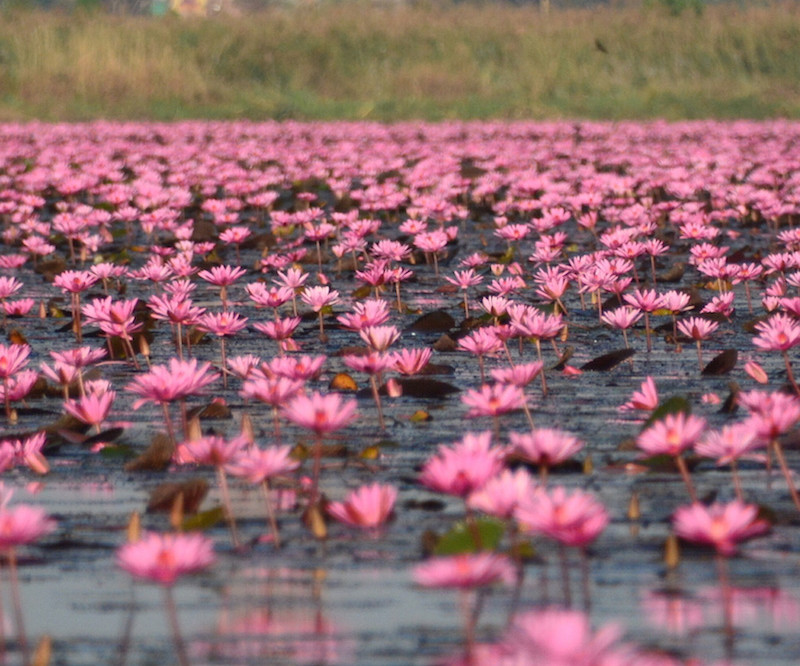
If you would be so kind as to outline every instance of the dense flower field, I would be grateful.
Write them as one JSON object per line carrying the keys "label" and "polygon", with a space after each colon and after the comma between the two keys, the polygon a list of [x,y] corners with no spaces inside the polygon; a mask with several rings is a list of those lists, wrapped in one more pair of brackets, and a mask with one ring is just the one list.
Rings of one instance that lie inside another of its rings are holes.
{"label": "dense flower field", "polygon": [[[22,663],[76,663],[155,659],[181,663],[572,664],[792,663],[800,599],[796,584],[800,498],[795,487],[800,400],[794,364],[800,333],[800,124],[776,122],[361,124],[243,123],[0,125],[0,302],[6,339],[0,346],[3,495],[0,516],[6,652]],[[83,607],[87,625],[102,616],[117,618],[118,635],[71,625],[62,615]],[[129,576],[156,584],[128,586]]]}

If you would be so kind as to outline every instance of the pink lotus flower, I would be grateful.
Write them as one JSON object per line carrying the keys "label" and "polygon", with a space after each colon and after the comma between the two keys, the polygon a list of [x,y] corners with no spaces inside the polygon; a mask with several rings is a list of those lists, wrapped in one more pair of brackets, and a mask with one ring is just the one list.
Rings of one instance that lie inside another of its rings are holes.
{"label": "pink lotus flower", "polygon": [[311,396],[301,395],[294,397],[283,409],[284,416],[290,421],[319,435],[333,432],[347,426],[357,417],[356,410],[357,404],[355,400],[345,400],[339,393],[330,393],[325,395],[315,392]]}
{"label": "pink lotus flower", "polygon": [[414,567],[413,574],[414,581],[420,586],[434,588],[451,588],[470,589],[500,582],[507,584],[512,583],[515,578],[515,571],[511,562],[506,556],[493,553],[475,553],[443,557],[435,557]]}
{"label": "pink lotus flower", "polygon": [[116,396],[115,391],[111,390],[106,391],[90,392],[76,400],[68,400],[64,405],[65,411],[82,422],[96,427],[98,434],[100,431],[100,424],[106,420],[112,404]]}
{"label": "pink lotus flower", "polygon": [[529,666],[565,666],[616,665],[621,666],[637,664],[643,665],[650,663],[643,659],[636,660],[627,646],[618,643],[622,630],[614,625],[608,625],[595,632],[591,629],[589,617],[580,611],[553,609],[545,609],[538,611],[529,611],[516,617],[503,642],[503,646],[509,653],[508,664],[525,664]]}
{"label": "pink lotus flower", "polygon": [[373,483],[349,492],[344,502],[332,502],[327,505],[327,512],[337,520],[348,525],[364,529],[374,529],[386,522],[392,512],[397,495],[397,489],[392,486]]}
{"label": "pink lotus flower", "polygon": [[484,384],[478,390],[470,389],[462,396],[461,401],[471,409],[467,413],[468,418],[487,416],[495,417],[522,407],[524,403],[524,395],[520,387],[509,384],[494,384],[490,385]]}
{"label": "pink lotus flower", "polygon": [[315,505],[319,498],[319,480],[321,468],[322,446],[322,436],[345,427],[357,418],[356,410],[357,404],[355,400],[344,400],[340,394],[334,393],[323,395],[315,391],[311,396],[303,394],[295,396],[283,409],[284,416],[293,423],[314,432],[315,436],[313,451],[313,464],[311,494],[311,506]]}
{"label": "pink lotus flower", "polygon": [[42,449],[46,441],[46,433],[41,431],[23,439],[8,439],[0,441],[0,445],[4,452],[3,457],[5,458],[7,454],[11,453],[11,460],[6,462],[11,466],[15,464],[24,464],[38,474],[45,474],[49,471],[50,466],[43,453]]}
{"label": "pink lotus flower", "polygon": [[517,520],[528,530],[543,534],[568,546],[585,547],[596,539],[609,523],[609,516],[604,506],[592,496],[580,490],[575,490],[570,495],[564,487],[559,486],[548,492],[537,493],[521,504],[516,511]]}
{"label": "pink lotus flower", "polygon": [[703,367],[701,342],[707,339],[719,328],[719,323],[698,317],[690,317],[677,323],[677,327],[682,334],[696,341],[699,370],[702,372]]}
{"label": "pink lotus flower", "polygon": [[520,504],[536,493],[541,491],[527,469],[521,468],[515,471],[505,470],[490,479],[479,489],[470,494],[466,504],[471,508],[505,520],[511,518]]}
{"label": "pink lotus flower", "polygon": [[14,375],[27,365],[31,349],[29,345],[25,344],[12,344],[8,345],[0,343],[0,378],[7,379]]}
{"label": "pink lotus flower", "polygon": [[491,433],[486,431],[481,433],[466,433],[461,441],[451,447],[440,446],[436,455],[428,460],[423,467],[419,480],[425,486],[439,492],[464,497],[483,486],[487,481],[501,470],[503,466],[504,450],[491,447]]}
{"label": "pink lotus flower", "polygon": [[624,411],[636,409],[646,411],[652,411],[659,405],[659,399],[657,390],[653,377],[647,376],[639,390],[634,392],[628,402],[620,406],[619,410]]}
{"label": "pink lotus flower", "polygon": [[257,484],[276,476],[280,476],[297,469],[300,463],[291,458],[292,451],[290,446],[272,446],[265,449],[255,448],[240,449],[237,455],[229,462],[225,464],[225,470],[233,476],[240,477],[253,484]]}
{"label": "pink lotus flower", "polygon": [[126,390],[141,396],[133,404],[133,409],[137,409],[147,402],[152,402],[158,404],[164,404],[190,396],[199,394],[219,377],[218,373],[210,371],[210,362],[199,363],[197,359],[181,360],[172,357],[167,365],[155,365],[151,367],[149,372],[138,376],[126,386]]}
{"label": "pink lotus flower", "polygon": [[392,368],[404,375],[414,375],[419,373],[429,363],[433,351],[429,348],[403,349],[391,352],[389,356]]}
{"label": "pink lotus flower", "polygon": [[117,564],[135,577],[146,579],[164,586],[172,586],[180,576],[200,571],[210,566],[215,560],[212,541],[201,534],[186,534],[180,533],[168,534],[148,533],[136,542],[126,544],[118,549],[116,557]]}
{"label": "pink lotus flower", "polygon": [[342,325],[351,330],[359,331],[367,327],[383,325],[389,318],[389,307],[385,300],[373,299],[367,299],[367,300],[355,303],[351,312],[338,316],[337,319]]}
{"label": "pink lotus flower", "polygon": [[673,517],[673,526],[677,535],[689,541],[713,546],[721,555],[730,556],[736,552],[738,544],[768,531],[770,527],[766,521],[758,518],[758,507],[735,500],[727,504],[713,504],[709,507],[696,503],[678,508]]}
{"label": "pink lotus flower", "polygon": [[368,326],[359,330],[359,335],[369,346],[372,349],[379,352],[385,352],[400,336],[400,331],[394,326]]}
{"label": "pink lotus flower", "polygon": [[566,432],[552,428],[535,428],[525,433],[511,432],[509,436],[514,452],[529,462],[541,466],[542,470],[542,478],[546,479],[547,470],[551,467],[567,460],[583,448],[583,442],[576,437]]}
{"label": "pink lotus flower", "polygon": [[8,551],[17,547],[32,543],[56,529],[56,522],[46,516],[45,511],[40,507],[22,504],[11,507],[7,506],[14,492],[6,490],[0,483],[0,551]]}
{"label": "pink lotus flower", "polygon": [[181,444],[178,448],[177,457],[181,463],[191,463],[219,467],[225,467],[242,454],[248,443],[246,439],[240,436],[229,439],[216,435],[208,435],[197,439],[188,441]]}
{"label": "pink lotus flower", "polygon": [[636,442],[638,447],[648,455],[661,455],[676,456],[692,446],[699,438],[706,426],[706,419],[681,412],[675,414],[668,414],[662,419],[655,422],[640,434]]}
{"label": "pink lotus flower", "polygon": [[737,461],[742,458],[759,459],[764,459],[763,455],[754,454],[755,451],[764,447],[765,441],[757,437],[757,427],[752,418],[745,421],[730,425],[724,425],[720,431],[709,431],[695,446],[695,450],[698,455],[716,459],[716,465],[730,465],[737,499],[743,502],[743,493],[737,467]]}

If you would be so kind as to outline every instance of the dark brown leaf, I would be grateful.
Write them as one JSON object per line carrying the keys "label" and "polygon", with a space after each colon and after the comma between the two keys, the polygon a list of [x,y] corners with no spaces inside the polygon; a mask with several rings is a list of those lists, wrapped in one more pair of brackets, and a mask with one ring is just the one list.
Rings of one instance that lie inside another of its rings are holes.
{"label": "dark brown leaf", "polygon": [[207,480],[200,478],[193,478],[180,482],[167,482],[160,485],[151,492],[147,507],[147,512],[157,512],[166,513],[172,510],[176,499],[179,494],[183,494],[183,513],[188,514],[193,514],[197,512],[209,489]]}
{"label": "dark brown leaf", "polygon": [[453,366],[446,364],[437,364],[429,363],[425,366],[424,366],[418,374],[422,376],[435,375],[452,375],[456,372]]}
{"label": "dark brown leaf", "polygon": [[23,333],[23,332],[16,328],[9,330],[8,339],[11,344],[23,345],[28,344],[27,339]]}
{"label": "dark brown leaf", "polygon": [[685,273],[686,267],[685,263],[681,262],[676,262],[666,271],[658,276],[658,283],[671,282],[679,282]]}
{"label": "dark brown leaf", "polygon": [[720,413],[733,414],[738,410],[738,396],[740,388],[737,382],[729,382],[729,394],[723,403],[720,409]]}
{"label": "dark brown leaf", "polygon": [[[422,398],[442,398],[448,395],[459,392],[457,387],[449,383],[434,379],[426,378],[407,378],[401,377],[396,380],[402,388],[402,392],[403,396]],[[382,386],[381,392],[386,392]]]}
{"label": "dark brown leaf", "polygon": [[457,344],[453,338],[445,332],[433,345],[433,349],[438,352],[444,352],[453,351],[457,349]]}
{"label": "dark brown leaf", "polygon": [[455,327],[456,323],[453,317],[443,310],[435,310],[421,316],[406,329],[410,331],[425,332],[445,332],[449,331]]}
{"label": "dark brown leaf", "polygon": [[170,462],[174,451],[174,447],[169,437],[162,433],[157,433],[153,438],[149,446],[140,456],[129,462],[124,467],[125,471],[156,471],[165,469]]}
{"label": "dark brown leaf", "polygon": [[228,419],[232,417],[231,410],[224,402],[215,400],[205,405],[188,410],[187,417],[190,419],[195,416],[201,419]]}
{"label": "dark brown leaf", "polygon": [[581,366],[579,370],[586,371],[606,371],[615,367],[620,363],[632,357],[635,353],[635,349],[620,349],[600,356],[595,358]]}
{"label": "dark brown leaf", "polygon": [[735,349],[727,349],[722,352],[712,359],[703,369],[701,374],[704,376],[716,376],[726,374],[732,370],[736,366],[738,358],[738,351]]}
{"label": "dark brown leaf", "polygon": [[92,446],[98,443],[104,443],[113,441],[119,438],[124,432],[124,428],[118,427],[113,427],[85,439],[82,443],[85,446]]}

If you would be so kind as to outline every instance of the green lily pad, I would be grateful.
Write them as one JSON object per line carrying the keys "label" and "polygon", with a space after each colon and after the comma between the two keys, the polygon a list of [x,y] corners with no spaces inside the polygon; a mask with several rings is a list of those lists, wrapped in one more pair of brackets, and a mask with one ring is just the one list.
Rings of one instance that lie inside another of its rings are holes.
{"label": "green lily pad", "polygon": [[500,521],[492,518],[480,518],[469,523],[465,521],[460,521],[448,532],[439,538],[433,553],[438,556],[443,556],[477,552],[483,550],[495,550],[499,544],[505,530],[504,524]]}

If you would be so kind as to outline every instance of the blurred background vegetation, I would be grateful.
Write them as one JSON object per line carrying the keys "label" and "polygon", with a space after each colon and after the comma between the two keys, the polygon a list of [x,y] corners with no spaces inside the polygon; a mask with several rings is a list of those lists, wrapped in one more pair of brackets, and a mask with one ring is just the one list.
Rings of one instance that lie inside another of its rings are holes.
{"label": "blurred background vegetation", "polygon": [[770,4],[702,4],[702,0],[650,0],[644,4],[571,6],[552,0],[551,6],[529,3],[369,2],[363,1],[279,3],[254,0],[206,0],[203,16],[179,16],[160,0],[44,0],[40,3],[0,0],[0,120],[170,119],[197,118],[399,119],[568,118],[737,118],[800,117],[800,7],[797,2]]}

